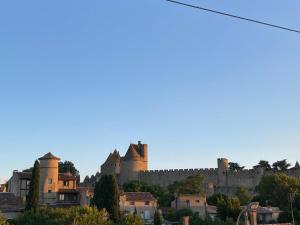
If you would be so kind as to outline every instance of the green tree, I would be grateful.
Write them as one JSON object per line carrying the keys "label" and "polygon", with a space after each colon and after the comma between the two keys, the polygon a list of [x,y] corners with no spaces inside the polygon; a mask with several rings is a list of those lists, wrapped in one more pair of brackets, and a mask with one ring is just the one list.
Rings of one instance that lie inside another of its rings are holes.
{"label": "green tree", "polygon": [[126,192],[150,192],[158,201],[159,206],[166,207],[170,206],[172,200],[172,196],[167,189],[164,188],[157,185],[150,185],[143,182],[137,181],[130,181],[123,184],[123,190]]}
{"label": "green tree", "polygon": [[36,211],[39,207],[39,185],[40,169],[40,165],[38,161],[36,160],[33,167],[31,179],[30,183],[29,190],[28,194],[26,198],[26,210],[32,210]]}
{"label": "green tree", "polygon": [[244,166],[240,166],[239,163],[234,162],[230,162],[229,165],[229,170],[234,171],[240,171],[244,169]]}
{"label": "green tree", "polygon": [[27,211],[12,222],[13,225],[108,225],[109,219],[107,212],[104,210],[98,211],[98,208],[86,207],[72,207],[70,208],[42,208],[38,211],[34,212],[35,211]]}
{"label": "green tree", "polygon": [[154,225],[162,225],[162,218],[160,212],[156,210],[154,216]]}
{"label": "green tree", "polygon": [[259,199],[261,204],[265,204],[265,202],[268,202],[269,204],[277,206],[283,209],[289,209],[290,205],[289,204],[289,193],[296,193],[296,195],[300,193],[300,180],[294,177],[289,176],[281,173],[275,173],[277,174],[263,176],[258,186],[256,187],[256,191],[258,194],[255,199]]}
{"label": "green tree", "polygon": [[249,192],[247,188],[243,187],[238,187],[236,192],[236,196],[239,200],[241,205],[245,206],[246,205],[251,202],[252,197]]}
{"label": "green tree", "polygon": [[173,184],[169,186],[169,191],[173,194],[177,193],[180,194],[202,194],[204,193],[203,176],[199,175],[194,175],[196,176],[190,176],[186,179],[182,181],[178,181]]}
{"label": "green tree", "polygon": [[217,217],[224,221],[229,220],[227,219],[232,219],[235,221],[237,218],[241,210],[240,207],[240,203],[238,198],[232,197],[227,197],[226,199],[222,198],[220,198],[217,204]]}
{"label": "green tree", "polygon": [[259,165],[254,166],[254,168],[258,168],[258,167],[262,168],[266,170],[271,170],[271,166],[268,161],[264,160],[260,160],[258,164]]}
{"label": "green tree", "polygon": [[115,222],[118,222],[120,217],[119,198],[119,192],[117,183],[115,177],[112,175],[105,175],[100,178],[100,180],[95,184],[94,195],[93,204],[97,206],[98,209],[106,209],[109,214],[110,214],[110,218]]}
{"label": "green tree", "polygon": [[65,161],[63,162],[59,162],[59,173],[66,173],[70,172],[72,175],[77,176],[79,175],[79,171],[76,168],[73,162],[69,161]]}
{"label": "green tree", "polygon": [[207,204],[216,206],[218,202],[219,199],[224,198],[222,199],[227,199],[227,195],[225,195],[220,193],[216,193],[212,195],[207,198]]}
{"label": "green tree", "polygon": [[136,214],[129,214],[127,215],[123,218],[123,219],[121,224],[124,225],[142,225],[144,224],[140,216]]}
{"label": "green tree", "polygon": [[273,169],[276,171],[285,171],[292,165],[286,162],[288,161],[285,159],[283,160],[277,161],[272,164]]}

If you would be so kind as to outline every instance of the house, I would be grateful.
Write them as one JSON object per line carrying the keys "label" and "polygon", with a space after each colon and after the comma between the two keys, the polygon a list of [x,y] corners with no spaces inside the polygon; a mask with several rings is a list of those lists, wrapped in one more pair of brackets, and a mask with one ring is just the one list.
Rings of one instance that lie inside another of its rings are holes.
{"label": "house", "polygon": [[205,195],[199,194],[181,194],[177,196],[176,196],[174,201],[171,203],[171,207],[177,210],[186,209],[184,208],[189,209],[195,213],[198,213],[200,217],[205,217],[206,212],[206,199]]}
{"label": "house", "polygon": [[270,224],[276,222],[281,212],[279,208],[277,207],[273,207],[269,206],[267,207],[259,207],[257,210],[257,219],[260,225],[261,224]]}
{"label": "house", "polygon": [[140,215],[145,222],[146,223],[153,221],[155,211],[157,207],[157,201],[152,195],[150,192],[125,192],[120,195],[120,209],[122,213],[127,214],[129,213],[132,214],[136,212]]}
{"label": "house", "polygon": [[6,184],[0,184],[0,194],[2,192],[6,192],[7,191],[6,188]]}
{"label": "house", "polygon": [[[53,206],[54,207],[59,207],[89,204],[89,201],[83,196],[87,191],[77,187],[76,177],[70,173],[59,173],[59,169],[58,165],[60,160],[59,158],[48,152],[47,154],[40,158],[39,157],[40,166],[39,189],[40,196],[39,197],[41,205]],[[16,197],[20,197],[24,202],[28,193],[31,180],[32,172],[22,172],[14,171],[13,176],[9,179],[8,184],[8,192],[13,193]]]}

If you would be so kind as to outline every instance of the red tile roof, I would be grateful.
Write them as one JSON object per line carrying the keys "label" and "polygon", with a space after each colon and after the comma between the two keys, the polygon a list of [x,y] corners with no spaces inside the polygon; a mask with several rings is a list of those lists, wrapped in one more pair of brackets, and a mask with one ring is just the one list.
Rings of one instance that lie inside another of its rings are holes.
{"label": "red tile roof", "polygon": [[125,195],[127,201],[154,201],[156,200],[150,192],[125,192],[121,195]]}

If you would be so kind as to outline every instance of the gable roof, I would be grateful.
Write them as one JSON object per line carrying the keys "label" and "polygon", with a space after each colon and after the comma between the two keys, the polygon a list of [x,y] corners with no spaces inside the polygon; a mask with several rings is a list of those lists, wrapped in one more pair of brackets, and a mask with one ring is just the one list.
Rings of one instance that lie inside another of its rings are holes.
{"label": "gable roof", "polygon": [[121,195],[125,196],[127,201],[154,201],[156,200],[150,192],[125,192]]}
{"label": "gable roof", "polygon": [[50,152],[48,152],[48,153],[43,156],[44,157],[39,158],[39,160],[59,160],[61,159],[55,156]]}

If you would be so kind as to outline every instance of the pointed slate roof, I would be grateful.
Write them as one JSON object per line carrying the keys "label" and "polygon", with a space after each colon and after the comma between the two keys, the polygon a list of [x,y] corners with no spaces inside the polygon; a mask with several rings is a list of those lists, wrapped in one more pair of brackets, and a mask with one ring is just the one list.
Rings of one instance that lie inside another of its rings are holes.
{"label": "pointed slate roof", "polygon": [[48,153],[43,156],[44,157],[39,158],[39,160],[59,160],[61,159],[55,156],[50,152],[48,152]]}
{"label": "pointed slate roof", "polygon": [[125,160],[140,159],[141,155],[139,154],[138,145],[134,144],[130,144],[129,148],[126,154],[123,159]]}
{"label": "pointed slate roof", "polygon": [[108,163],[112,163],[116,161],[119,161],[120,159],[120,155],[118,151],[117,150],[116,148],[113,153],[110,153],[104,164]]}
{"label": "pointed slate roof", "polygon": [[297,160],[294,168],[300,168],[299,162]]}

